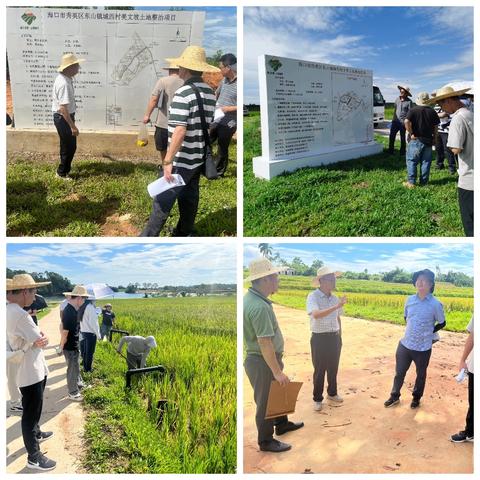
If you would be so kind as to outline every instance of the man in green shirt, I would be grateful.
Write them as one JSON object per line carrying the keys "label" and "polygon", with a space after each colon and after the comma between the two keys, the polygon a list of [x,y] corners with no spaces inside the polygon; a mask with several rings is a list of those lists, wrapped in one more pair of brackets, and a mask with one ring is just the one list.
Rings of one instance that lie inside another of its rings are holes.
{"label": "man in green shirt", "polygon": [[282,360],[284,345],[284,340],[273,309],[272,303],[267,297],[275,293],[278,289],[279,280],[277,273],[283,269],[274,267],[268,259],[261,258],[252,261],[249,266],[249,276],[246,280],[252,282],[252,286],[244,297],[244,338],[247,354],[244,365],[246,373],[254,391],[254,398],[257,408],[255,417],[258,434],[258,443],[261,451],[281,452],[291,449],[291,445],[277,440],[273,438],[274,428],[277,436],[303,427],[303,422],[296,423],[289,421],[287,416],[266,420],[265,416],[271,382],[275,380],[285,386],[291,381],[283,371],[284,366]]}

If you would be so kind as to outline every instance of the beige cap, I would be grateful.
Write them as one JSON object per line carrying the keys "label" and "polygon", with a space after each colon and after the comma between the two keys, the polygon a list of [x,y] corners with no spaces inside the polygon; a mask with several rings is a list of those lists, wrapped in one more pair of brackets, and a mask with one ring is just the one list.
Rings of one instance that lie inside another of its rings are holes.
{"label": "beige cap", "polygon": [[319,286],[320,284],[320,279],[325,276],[327,275],[334,274],[336,278],[337,277],[340,277],[342,273],[334,270],[326,266],[321,266],[317,271],[317,275],[313,281],[313,285],[315,286]]}

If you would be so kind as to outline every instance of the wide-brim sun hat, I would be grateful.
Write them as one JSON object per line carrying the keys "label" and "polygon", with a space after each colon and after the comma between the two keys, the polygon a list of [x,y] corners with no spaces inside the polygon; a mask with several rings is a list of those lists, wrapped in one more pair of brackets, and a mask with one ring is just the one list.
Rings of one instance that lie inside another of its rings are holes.
{"label": "wide-brim sun hat", "polygon": [[405,85],[397,85],[398,90],[403,89],[407,92],[408,96],[411,96],[412,95],[410,89],[411,88]]}
{"label": "wide-brim sun hat", "polygon": [[251,281],[255,280],[274,274],[286,271],[288,267],[277,267],[272,264],[268,259],[264,258],[259,258],[250,262],[249,267],[249,276],[244,281]]}
{"label": "wide-brim sun hat", "polygon": [[181,67],[191,70],[202,72],[220,72],[219,68],[209,64],[206,61],[206,56],[205,49],[198,46],[192,45],[187,47],[182,53],[180,57],[176,58],[166,58],[165,60],[171,63],[173,63]]}
{"label": "wide-brim sun hat", "polygon": [[327,275],[334,274],[336,278],[340,277],[342,274],[342,272],[336,271],[327,266],[322,266],[317,270],[317,274],[313,281],[313,285],[315,286],[319,286],[320,284],[320,279],[325,276]]}
{"label": "wide-brim sun hat", "polygon": [[85,61],[85,59],[80,59],[76,57],[73,53],[69,53],[62,56],[61,62],[59,67],[57,69],[58,72],[62,72],[71,65],[78,64]]}
{"label": "wide-brim sun hat", "polygon": [[30,289],[37,288],[51,284],[49,281],[45,282],[36,282],[31,275],[27,274],[17,274],[11,279],[7,279],[6,286],[6,291],[17,290]]}
{"label": "wide-brim sun hat", "polygon": [[112,304],[108,303],[106,305],[105,303],[105,308],[108,307],[112,307]]}
{"label": "wide-brim sun hat", "polygon": [[436,103],[441,100],[446,99],[452,97],[457,97],[462,95],[472,89],[471,88],[467,88],[456,90],[452,87],[448,85],[442,87],[436,91],[436,95],[430,99],[429,104]]}
{"label": "wide-brim sun hat", "polygon": [[76,285],[72,291],[73,292],[63,292],[63,295],[67,296],[78,296],[87,298],[91,298],[91,296],[83,285]]}
{"label": "wide-brim sun hat", "polygon": [[415,102],[418,105],[422,106],[429,105],[430,103],[430,97],[428,93],[429,92],[420,92],[417,96]]}

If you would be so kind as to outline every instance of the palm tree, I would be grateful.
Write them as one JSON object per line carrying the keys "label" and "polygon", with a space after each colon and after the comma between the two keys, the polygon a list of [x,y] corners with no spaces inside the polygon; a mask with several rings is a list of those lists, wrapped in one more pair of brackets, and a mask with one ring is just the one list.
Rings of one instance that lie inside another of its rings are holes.
{"label": "palm tree", "polygon": [[273,250],[271,246],[270,247],[268,243],[260,243],[258,246],[261,254],[265,257],[265,258],[270,259],[273,252]]}

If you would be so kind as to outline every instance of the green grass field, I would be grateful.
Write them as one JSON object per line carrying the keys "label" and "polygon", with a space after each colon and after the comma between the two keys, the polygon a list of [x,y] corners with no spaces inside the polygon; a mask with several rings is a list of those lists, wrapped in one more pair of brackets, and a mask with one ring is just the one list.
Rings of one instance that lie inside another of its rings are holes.
{"label": "green grass field", "polygon": [[398,151],[393,155],[386,153],[389,139],[377,136],[376,140],[384,145],[384,152],[377,155],[316,168],[306,168],[276,177],[269,181],[254,178],[252,167],[252,158],[261,154],[260,116],[255,112],[244,119],[244,236],[464,236],[457,200],[456,177],[449,175],[448,171],[431,169],[430,182],[427,186],[409,190],[401,185],[406,179],[405,159],[399,156]]}
{"label": "green grass field", "polygon": [[[56,160],[46,156],[24,154],[9,154],[7,169],[7,236],[137,236],[145,225],[150,215],[152,201],[147,192],[147,185],[156,179],[158,168],[156,162],[117,160],[113,161],[101,158],[84,159],[80,158],[74,159],[71,175],[74,180],[70,182],[55,178]],[[196,224],[196,236],[236,236],[236,142],[230,144],[229,166],[225,177],[215,181],[209,181],[202,177],[200,185],[200,201]],[[168,236],[168,227],[174,227],[178,220],[178,209],[176,205],[161,235]],[[111,216],[127,218],[117,225],[109,222]]]}
{"label": "green grass field", "polygon": [[[86,418],[86,454],[85,467],[91,473],[234,473],[236,469],[236,308],[235,297],[212,297],[117,300],[111,302],[117,317],[117,327],[128,331],[133,335],[155,335],[157,346],[148,357],[147,366],[164,365],[170,373],[158,382],[153,376],[145,376],[141,379],[134,379],[131,391],[125,391],[126,361],[114,351],[121,337],[114,335],[113,344],[105,342],[97,343],[93,372],[85,377],[94,386],[85,392]],[[168,403],[161,423],[155,407],[159,399],[167,399]]]}
{"label": "green grass field", "polygon": [[[336,296],[347,295],[347,303],[344,307],[344,315],[371,320],[386,321],[398,324],[404,324],[403,314],[405,301],[408,296],[415,293],[415,288],[410,284],[389,283],[374,281],[343,279],[338,278]],[[455,331],[464,331],[473,313],[473,288],[457,287],[451,284],[441,282],[436,284],[434,294],[444,306],[447,322],[446,330]],[[306,307],[306,299],[309,293],[314,290],[311,277],[295,276],[282,276],[280,278],[280,287],[278,293],[272,296],[272,300],[277,303],[286,306],[305,311]],[[305,312],[305,321],[309,320]]]}

